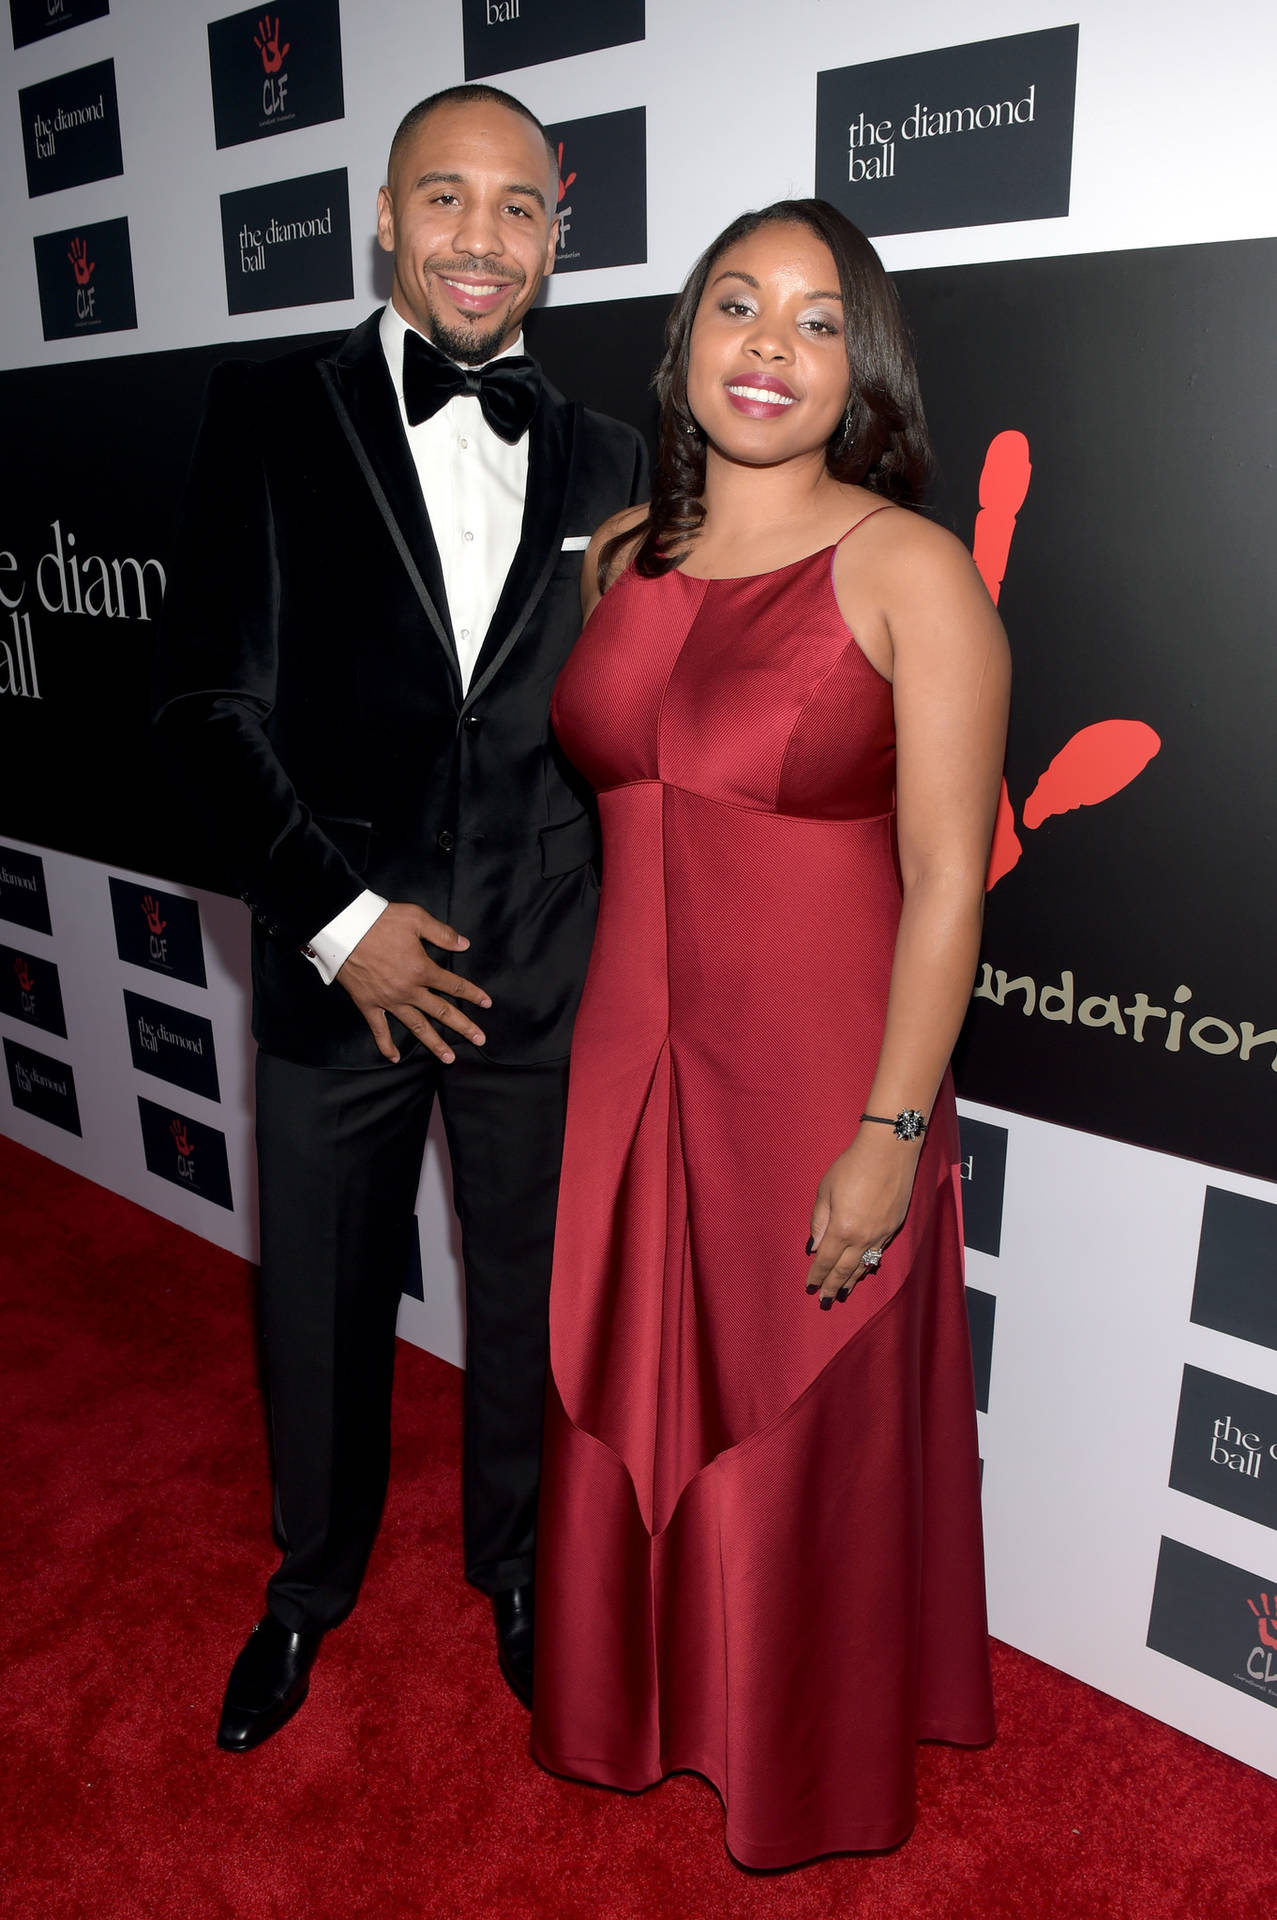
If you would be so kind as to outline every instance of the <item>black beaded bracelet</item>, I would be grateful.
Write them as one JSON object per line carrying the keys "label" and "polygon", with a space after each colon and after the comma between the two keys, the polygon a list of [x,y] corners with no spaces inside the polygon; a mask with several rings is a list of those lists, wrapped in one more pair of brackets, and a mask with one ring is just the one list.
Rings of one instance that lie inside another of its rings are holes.
{"label": "black beaded bracelet", "polygon": [[897,1138],[904,1140],[916,1140],[926,1133],[928,1124],[920,1111],[909,1109],[900,1112],[894,1118],[864,1113],[860,1116],[862,1122],[867,1121],[891,1126]]}

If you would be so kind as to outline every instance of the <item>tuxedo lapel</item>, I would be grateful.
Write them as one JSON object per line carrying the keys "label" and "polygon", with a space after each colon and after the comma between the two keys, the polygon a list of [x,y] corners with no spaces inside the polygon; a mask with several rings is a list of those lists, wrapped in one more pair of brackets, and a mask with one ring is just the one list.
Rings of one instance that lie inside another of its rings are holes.
{"label": "tuxedo lapel", "polygon": [[440,561],[380,340],[378,312],[349,334],[332,356],[319,360],[319,371],[339,422],[459,688],[459,673]]}
{"label": "tuxedo lapel", "polygon": [[575,434],[578,410],[546,383],[529,432],[529,466],[520,540],[476,664],[466,698],[467,706],[487,687],[521,636],[529,618],[545,590],[560,553],[569,513]]}

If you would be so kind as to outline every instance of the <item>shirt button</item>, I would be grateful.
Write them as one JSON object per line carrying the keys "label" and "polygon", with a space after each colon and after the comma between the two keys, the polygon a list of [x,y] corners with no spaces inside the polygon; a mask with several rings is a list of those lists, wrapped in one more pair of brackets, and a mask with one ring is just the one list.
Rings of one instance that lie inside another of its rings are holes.
{"label": "shirt button", "polygon": [[436,843],[440,850],[449,855],[455,846],[455,840],[453,835],[449,830],[445,829],[438,834]]}
{"label": "shirt button", "polygon": [[468,449],[469,445],[468,438],[463,436],[459,438],[459,447],[464,450]]}
{"label": "shirt button", "polygon": [[463,536],[465,541],[468,543],[474,541],[474,535],[472,531],[466,530]]}

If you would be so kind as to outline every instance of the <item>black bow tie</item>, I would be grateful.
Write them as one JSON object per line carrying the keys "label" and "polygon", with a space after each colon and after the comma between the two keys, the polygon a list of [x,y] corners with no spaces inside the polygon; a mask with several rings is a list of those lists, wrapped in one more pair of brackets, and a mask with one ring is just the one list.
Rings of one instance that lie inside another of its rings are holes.
{"label": "black bow tie", "polygon": [[527,431],[537,407],[541,388],[541,374],[537,363],[525,355],[499,359],[477,369],[464,367],[447,358],[417,333],[409,330],[404,339],[403,389],[408,423],[414,426],[436,414],[454,395],[465,394],[477,395],[485,421],[499,437],[512,445]]}

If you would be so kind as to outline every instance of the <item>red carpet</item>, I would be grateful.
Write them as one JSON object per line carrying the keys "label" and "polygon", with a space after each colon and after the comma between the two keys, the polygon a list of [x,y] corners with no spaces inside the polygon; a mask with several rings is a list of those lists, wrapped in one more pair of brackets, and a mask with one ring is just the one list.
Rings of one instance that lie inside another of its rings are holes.
{"label": "red carpet", "polygon": [[322,1651],[310,1700],[295,1722],[257,1754],[225,1757],[211,1743],[226,1670],[257,1608],[270,1557],[263,1437],[254,1382],[249,1268],[162,1220],[0,1138],[0,1303],[11,1516],[5,1530],[3,1797],[0,1872],[5,1912],[35,1920],[365,1920],[493,1914],[495,1920],[718,1920],[844,1920],[1125,1916],[1140,1920],[1265,1920],[1277,1914],[1277,1783],[1007,1648],[994,1647],[1001,1737],[988,1751],[922,1750],[920,1819],[913,1839],[894,1855],[839,1858],[781,1876],[746,1875],[724,1855],[720,1804],[705,1783],[687,1776],[633,1799],[548,1778],[527,1757],[527,1721],[495,1671],[487,1604],[461,1582],[458,1543],[458,1373],[415,1349],[401,1346],[395,1471],[385,1525],[360,1607]]}

